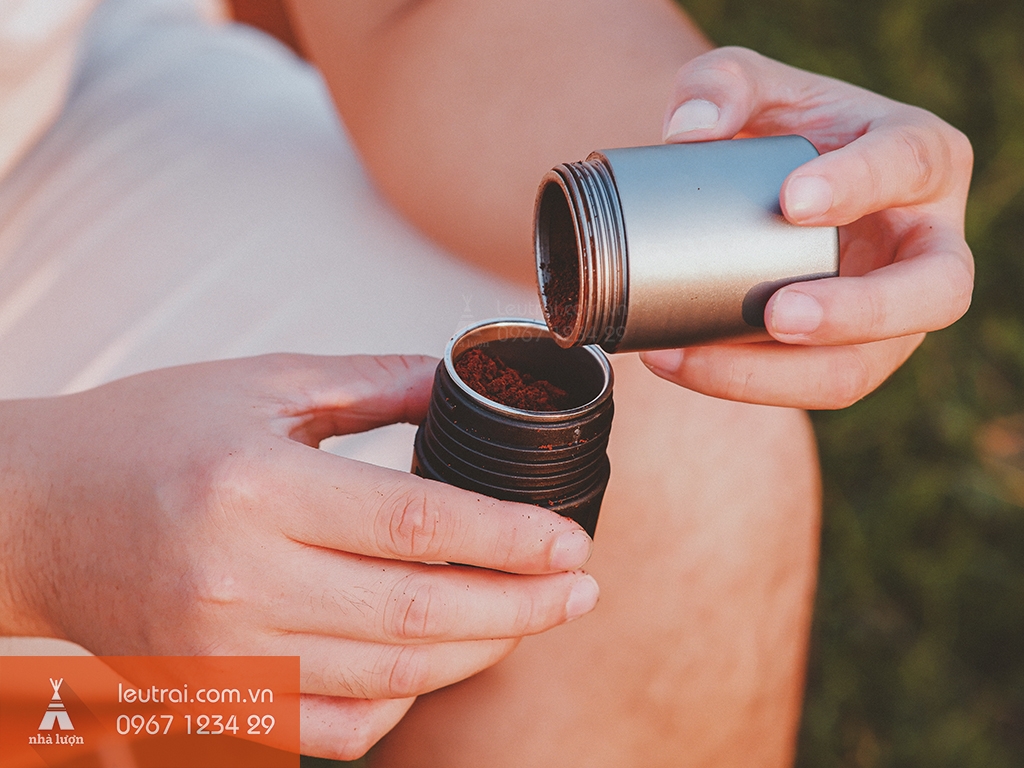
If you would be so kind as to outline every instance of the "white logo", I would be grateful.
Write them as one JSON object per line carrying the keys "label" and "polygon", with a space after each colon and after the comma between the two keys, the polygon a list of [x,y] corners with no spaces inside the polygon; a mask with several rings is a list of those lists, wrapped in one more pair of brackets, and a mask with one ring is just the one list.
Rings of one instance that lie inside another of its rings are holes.
{"label": "white logo", "polygon": [[53,689],[53,696],[37,730],[53,730],[55,724],[63,731],[72,731],[74,727],[59,693],[59,689],[63,682],[63,678],[56,680],[51,678],[50,682]]}

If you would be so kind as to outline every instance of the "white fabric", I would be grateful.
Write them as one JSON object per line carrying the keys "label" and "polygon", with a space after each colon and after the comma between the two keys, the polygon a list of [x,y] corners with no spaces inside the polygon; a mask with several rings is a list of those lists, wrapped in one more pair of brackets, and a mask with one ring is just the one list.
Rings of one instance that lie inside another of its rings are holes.
{"label": "white fabric", "polygon": [[[0,398],[64,394],[143,370],[187,362],[278,351],[330,354],[411,352],[439,355],[451,334],[469,322],[499,315],[539,316],[536,294],[502,283],[447,255],[405,224],[371,188],[337,120],[319,75],[272,40],[244,27],[206,24],[189,0],[109,0],[97,10],[87,28],[77,74],[60,118],[0,184]],[[330,449],[394,467],[408,468],[413,428],[397,427],[342,440]]]}
{"label": "white fabric", "polygon": [[73,71],[77,39],[88,16],[99,0],[0,0],[0,179],[58,116]]}

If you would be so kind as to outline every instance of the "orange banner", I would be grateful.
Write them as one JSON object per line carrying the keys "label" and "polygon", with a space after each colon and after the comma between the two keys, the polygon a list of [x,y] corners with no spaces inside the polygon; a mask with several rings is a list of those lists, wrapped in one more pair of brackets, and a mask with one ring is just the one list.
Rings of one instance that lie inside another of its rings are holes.
{"label": "orange banner", "polygon": [[101,766],[105,768],[299,768],[299,657],[176,657],[4,656],[0,658],[0,768],[41,768]]}

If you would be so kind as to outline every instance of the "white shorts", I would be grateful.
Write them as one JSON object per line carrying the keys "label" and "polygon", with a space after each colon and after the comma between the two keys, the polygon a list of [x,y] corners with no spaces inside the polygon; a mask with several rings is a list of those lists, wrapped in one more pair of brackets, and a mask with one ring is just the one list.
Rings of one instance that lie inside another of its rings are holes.
{"label": "white shorts", "polygon": [[[441,354],[450,335],[469,322],[499,315],[540,316],[535,293],[502,282],[449,255],[408,226],[370,186],[317,72],[270,38],[246,27],[205,22],[191,0],[107,0],[94,16],[83,39],[77,75],[60,120],[0,183],[0,398],[65,394],[144,370],[197,361],[283,351],[325,354],[380,353]],[[400,426],[332,442],[331,450],[401,469],[410,466],[412,427]]]}
{"label": "white shorts", "polygon": [[[394,353],[441,354],[451,334],[471,322],[501,315],[540,317],[536,294],[487,275],[448,254],[415,231],[379,195],[365,176],[317,72],[270,38],[246,27],[208,24],[189,0],[107,0],[94,16],[83,39],[76,79],[60,119],[0,183],[0,398],[38,397],[77,391],[144,370],[199,361],[281,351],[321,354]],[[396,425],[324,443],[331,452],[400,469],[410,468],[414,426]],[[1,654],[84,652],[63,642],[0,638]]]}

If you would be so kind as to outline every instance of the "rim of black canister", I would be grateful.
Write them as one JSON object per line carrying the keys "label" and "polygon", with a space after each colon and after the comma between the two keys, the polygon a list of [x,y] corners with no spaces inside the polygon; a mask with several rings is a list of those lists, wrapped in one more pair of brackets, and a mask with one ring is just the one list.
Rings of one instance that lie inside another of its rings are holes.
{"label": "rim of black canister", "polygon": [[[416,433],[413,469],[416,474],[497,498],[545,506],[573,519],[593,535],[610,468],[606,451],[613,415],[612,370],[606,355],[596,347],[586,346],[567,349],[557,345],[546,325],[537,321],[517,318],[501,318],[472,325],[452,338],[437,369],[427,416]],[[528,410],[507,405],[477,391],[458,374],[456,363],[461,355],[476,347],[535,379],[548,381],[566,392],[566,401],[555,411]]]}

